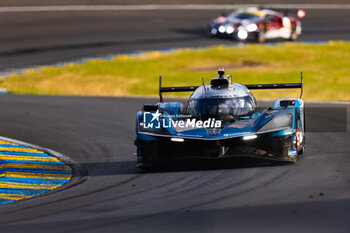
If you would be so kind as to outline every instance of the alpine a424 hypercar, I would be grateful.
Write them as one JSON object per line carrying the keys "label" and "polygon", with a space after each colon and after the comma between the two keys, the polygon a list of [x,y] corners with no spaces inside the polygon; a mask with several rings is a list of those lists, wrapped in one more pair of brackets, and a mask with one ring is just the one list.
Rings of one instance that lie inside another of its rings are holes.
{"label": "alpine a424 hypercar", "polygon": [[[210,84],[203,84],[199,86],[175,87],[162,87],[160,78],[159,92],[160,102],[153,105],[144,105],[142,111],[137,112],[136,125],[136,131],[137,161],[139,168],[165,161],[188,158],[200,158],[217,159],[231,157],[237,157],[260,158],[273,161],[296,162],[298,155],[304,152],[305,138],[304,101],[299,98],[287,98],[275,100],[272,106],[260,112],[255,99],[249,89],[301,88],[302,94],[302,76],[300,83],[267,84],[245,85],[238,83],[231,83],[231,76],[224,76],[224,70],[219,70],[219,77],[212,79]],[[188,91],[193,92],[186,105],[179,102],[163,102],[162,92],[185,92]]]}
{"label": "alpine a424 hypercar", "polygon": [[[302,30],[301,23],[298,19],[287,15],[287,13],[292,11],[286,9],[284,14],[279,13],[279,12],[267,9],[248,8],[246,9],[240,9],[233,12],[227,16],[219,16],[211,22],[209,26],[210,34],[215,37],[225,37],[235,39],[241,41],[245,41],[249,40],[262,43],[267,39],[279,39],[277,38],[292,40],[297,40],[298,36],[301,35]],[[305,10],[298,10],[297,14],[300,19],[305,16]]]}

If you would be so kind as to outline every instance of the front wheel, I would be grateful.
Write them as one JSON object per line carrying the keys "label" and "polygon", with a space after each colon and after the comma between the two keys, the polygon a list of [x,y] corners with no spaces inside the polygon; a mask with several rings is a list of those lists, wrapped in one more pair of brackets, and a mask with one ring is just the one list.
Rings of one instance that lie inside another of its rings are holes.
{"label": "front wheel", "polygon": [[260,43],[264,43],[266,41],[265,32],[263,30],[259,30],[256,34],[256,42]]}
{"label": "front wheel", "polygon": [[294,27],[291,32],[289,39],[291,41],[296,41],[298,38],[298,34],[295,27]]}

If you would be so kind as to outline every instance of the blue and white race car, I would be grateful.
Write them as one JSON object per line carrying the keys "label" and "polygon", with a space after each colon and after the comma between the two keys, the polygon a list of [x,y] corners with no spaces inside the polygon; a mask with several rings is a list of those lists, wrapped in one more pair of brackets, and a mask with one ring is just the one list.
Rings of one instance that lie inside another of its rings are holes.
{"label": "blue and white race car", "polygon": [[[302,88],[302,78],[300,83],[268,84],[246,85],[238,83],[231,83],[231,77],[224,76],[224,70],[220,69],[218,78],[213,78],[210,84],[204,84],[200,86],[178,87],[162,87],[160,78],[160,102],[153,105],[144,105],[143,110],[137,113],[136,124],[137,163],[140,168],[166,161],[188,158],[201,158],[216,159],[232,157],[252,157],[275,161],[296,162],[299,154],[303,153],[305,145],[305,126],[304,101],[299,98],[276,99],[272,106],[260,112],[255,99],[249,89]],[[162,92],[183,92],[190,91],[193,92],[186,105],[179,102],[163,102]]]}

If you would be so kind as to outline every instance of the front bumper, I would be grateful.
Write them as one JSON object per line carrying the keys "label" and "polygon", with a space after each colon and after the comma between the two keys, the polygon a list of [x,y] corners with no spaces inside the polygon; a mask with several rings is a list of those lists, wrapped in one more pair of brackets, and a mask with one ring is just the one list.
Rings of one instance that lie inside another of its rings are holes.
{"label": "front bumper", "polygon": [[186,139],[182,142],[173,142],[169,137],[159,137],[154,141],[136,140],[138,163],[147,164],[170,160],[186,158],[202,158],[217,159],[231,157],[253,156],[266,159],[290,162],[296,162],[296,154],[291,154],[290,151],[294,151],[293,135],[271,137],[270,134],[263,134],[252,140],[243,140],[242,137],[209,141],[208,140]]}
{"label": "front bumper", "polygon": [[[225,31],[221,31],[220,32],[219,27],[209,27],[209,32],[211,36],[221,38],[225,38],[237,40],[242,41],[252,40],[256,40],[257,32],[255,31],[250,32],[244,29],[239,29],[235,28],[234,31],[229,33]],[[247,36],[243,38],[237,35],[239,31],[243,31],[247,33],[246,35]]]}

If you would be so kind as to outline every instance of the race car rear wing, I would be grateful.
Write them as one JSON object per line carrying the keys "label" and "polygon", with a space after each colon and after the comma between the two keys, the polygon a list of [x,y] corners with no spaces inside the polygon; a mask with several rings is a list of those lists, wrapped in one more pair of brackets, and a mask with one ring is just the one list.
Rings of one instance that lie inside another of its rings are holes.
{"label": "race car rear wing", "polygon": [[162,78],[163,77],[159,76],[159,92],[160,102],[163,102],[163,98],[162,93],[165,92],[188,92],[192,91],[192,92],[196,90],[199,86],[192,86],[174,87],[162,87]]}
{"label": "race car rear wing", "polygon": [[[283,89],[300,88],[301,90],[300,98],[302,98],[303,90],[303,72],[301,72],[301,82],[299,83],[290,83],[270,84],[252,84],[244,85],[249,89],[253,90],[262,89]],[[163,102],[163,98],[162,93],[165,92],[192,92],[196,90],[199,86],[192,86],[172,87],[162,87],[162,78],[160,75],[159,80],[159,92],[160,102]]]}

